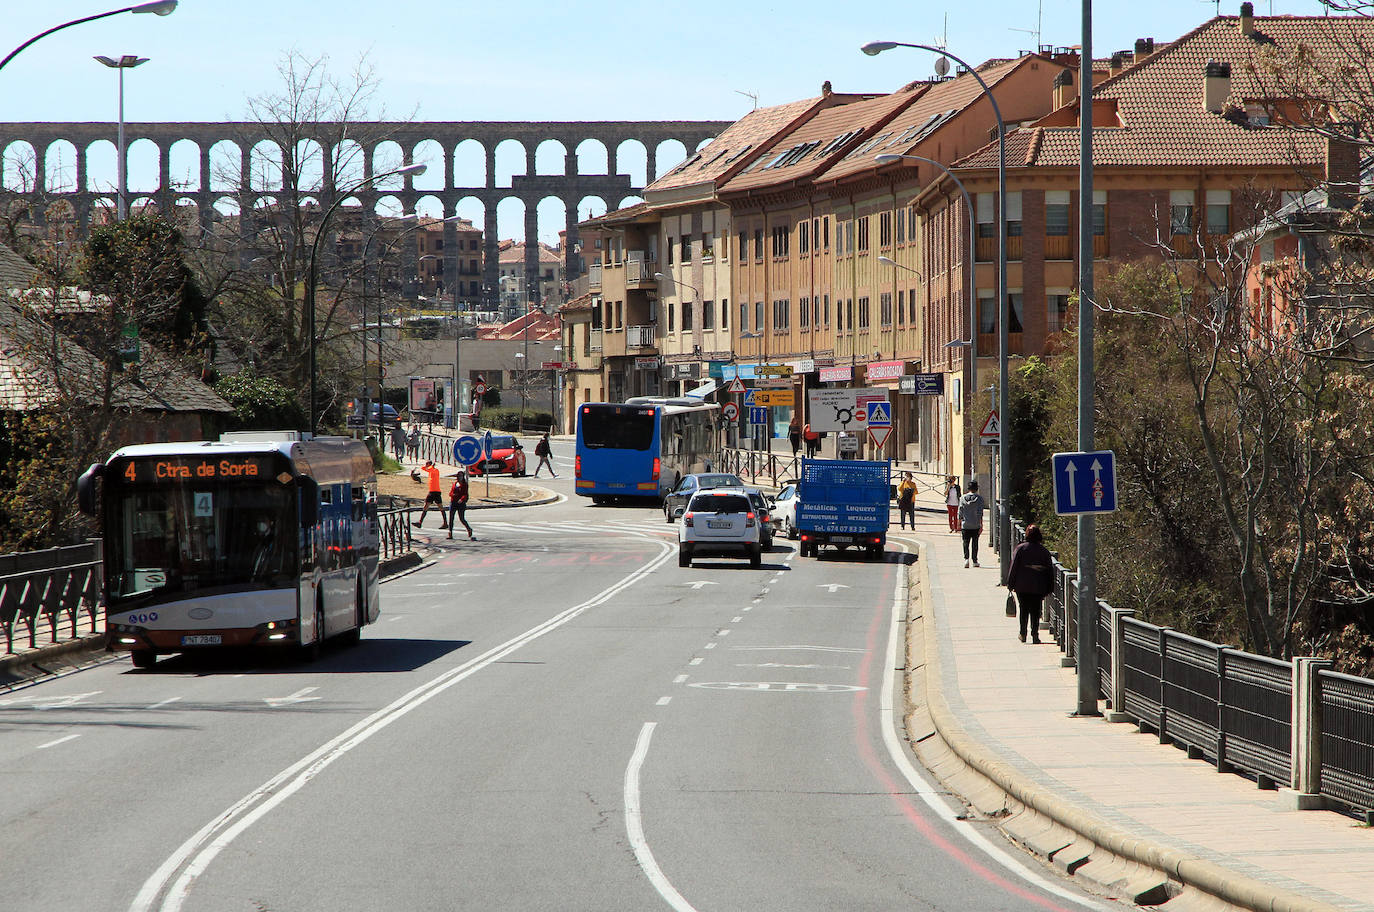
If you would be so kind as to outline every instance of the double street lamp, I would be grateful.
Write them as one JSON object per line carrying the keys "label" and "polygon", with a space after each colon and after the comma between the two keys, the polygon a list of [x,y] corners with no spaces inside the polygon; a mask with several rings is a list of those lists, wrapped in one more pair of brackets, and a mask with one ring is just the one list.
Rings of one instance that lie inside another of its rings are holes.
{"label": "double street lamp", "polygon": [[424,172],[426,165],[418,162],[371,175],[337,192],[337,198],[324,212],[312,243],[308,262],[305,304],[307,310],[309,363],[309,429],[312,436],[316,435],[318,424],[317,381],[316,282],[318,253],[321,241],[326,234],[329,220],[341,205],[355,193],[382,178],[400,175],[417,175]]}
{"label": "double street lamp", "polygon": [[[977,69],[942,47],[916,43],[876,41],[864,45],[861,50],[870,57],[899,46],[928,51],[956,61],[977,81],[990,103],[997,122],[998,156],[998,209],[997,213],[998,257],[999,417],[1002,427],[998,448],[999,461],[996,525],[1000,578],[1005,581],[1009,557],[1010,526],[1008,508],[1009,491],[1007,466],[1008,446],[1008,343],[1009,301],[1007,292],[1006,171],[1006,138],[1005,123],[996,99],[987,83]],[[944,76],[949,64],[937,60],[937,73]]]}
{"label": "double street lamp", "polygon": [[116,59],[97,54],[94,59],[109,68],[117,69],[119,74],[118,83],[117,184],[117,219],[122,222],[127,216],[127,172],[124,107],[124,71],[148,62],[149,58],[142,58],[135,55],[124,55]]}

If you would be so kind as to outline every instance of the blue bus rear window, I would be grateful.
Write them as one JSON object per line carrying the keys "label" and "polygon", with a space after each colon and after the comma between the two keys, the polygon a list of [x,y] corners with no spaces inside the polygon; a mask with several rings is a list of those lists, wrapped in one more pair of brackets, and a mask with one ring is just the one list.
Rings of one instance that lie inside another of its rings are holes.
{"label": "blue bus rear window", "polygon": [[580,415],[580,432],[583,445],[589,448],[598,449],[603,448],[648,451],[654,442],[655,418],[652,410],[582,407]]}

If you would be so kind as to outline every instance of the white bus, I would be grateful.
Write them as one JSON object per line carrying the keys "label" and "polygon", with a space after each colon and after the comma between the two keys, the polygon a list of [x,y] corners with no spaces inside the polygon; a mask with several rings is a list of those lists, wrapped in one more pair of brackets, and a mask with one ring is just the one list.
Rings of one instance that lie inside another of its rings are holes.
{"label": "white bus", "polygon": [[130,651],[135,667],[151,667],[158,655],[229,646],[297,646],[313,659],[327,637],[357,642],[362,627],[379,617],[378,529],[375,476],[369,451],[359,440],[282,431],[226,434],[220,440],[126,446],[84,472],[77,487],[81,509],[101,519],[107,632],[113,649]]}

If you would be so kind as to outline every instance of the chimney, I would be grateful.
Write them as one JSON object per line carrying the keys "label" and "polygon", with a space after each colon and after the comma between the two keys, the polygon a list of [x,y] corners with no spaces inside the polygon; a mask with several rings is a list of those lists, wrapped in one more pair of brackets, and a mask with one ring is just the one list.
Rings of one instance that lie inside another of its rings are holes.
{"label": "chimney", "polygon": [[1241,35],[1249,37],[1253,36],[1255,32],[1254,23],[1253,3],[1249,2],[1243,2],[1240,7],[1239,30]]}
{"label": "chimney", "polygon": [[1154,53],[1154,38],[1140,38],[1135,40],[1134,49],[1134,62],[1137,63],[1141,62]]}
{"label": "chimney", "polygon": [[829,80],[825,80],[821,88],[822,96],[827,97],[833,93],[831,81]]}
{"label": "chimney", "polygon": [[1358,124],[1333,124],[1329,127],[1326,142],[1326,157],[1327,207],[1335,209],[1349,209],[1358,202],[1360,185],[1360,164],[1361,146],[1358,141],[1359,133]]}
{"label": "chimney", "polygon": [[1078,97],[1074,87],[1074,75],[1072,70],[1064,69],[1059,72],[1054,79],[1052,91],[1052,108],[1056,110],[1072,102]]}
{"label": "chimney", "polygon": [[1224,109],[1230,93],[1231,81],[1231,69],[1229,63],[1220,63],[1215,60],[1209,60],[1205,67],[1204,86],[1204,110],[1213,113],[1220,114]]}
{"label": "chimney", "polygon": [[1110,76],[1117,76],[1124,68],[1124,60],[1125,52],[1119,51],[1112,54],[1110,61]]}

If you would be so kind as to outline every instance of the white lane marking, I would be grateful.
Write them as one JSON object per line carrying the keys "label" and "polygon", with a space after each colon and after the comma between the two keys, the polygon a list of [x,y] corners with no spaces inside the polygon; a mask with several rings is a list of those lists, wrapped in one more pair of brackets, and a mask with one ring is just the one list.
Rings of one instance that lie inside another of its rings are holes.
{"label": "white lane marking", "polygon": [[78,732],[40,745],[35,749],[40,750],[52,747],[75,739],[81,736]]}
{"label": "white lane marking", "polygon": [[625,772],[624,790],[625,823],[628,837],[639,866],[660,896],[677,912],[696,912],[695,908],[675,889],[659,867],[646,840],[643,829],[639,777],[656,723],[647,722],[641,730],[635,748]]}
{"label": "white lane marking", "polygon": [[772,590],[768,587],[766,586],[761,589],[761,593],[763,594],[767,594]]}
{"label": "white lane marking", "polygon": [[756,682],[722,681],[720,682],[698,682],[687,685],[694,688],[722,690],[735,690],[753,692],[775,692],[820,694],[861,692],[868,688],[857,685],[813,683],[807,682]]}
{"label": "white lane marking", "polygon": [[[1061,898],[1094,910],[1100,910],[1104,907],[1076,894],[1019,863],[1001,846],[974,828],[960,825],[960,819],[951,808],[938,798],[936,793],[914,767],[907,751],[898,740],[896,732],[895,687],[901,630],[901,619],[904,613],[906,590],[906,574],[899,571],[894,588],[885,675],[880,694],[879,713],[884,742],[893,761],[912,787],[912,791],[940,818],[950,825],[951,830],[964,838],[1013,875]],[[898,546],[904,552],[911,550],[899,541]]]}
{"label": "white lane marking", "polygon": [[[130,907],[130,912],[149,912],[158,902],[158,897],[167,892],[158,908],[163,912],[180,912],[197,877],[206,870],[215,857],[251,826],[308,783],[333,762],[423,704],[481,670],[619,594],[665,564],[673,550],[667,543],[656,542],[661,549],[659,555],[587,600],[561,612],[462,665],[442,673],[361,720],[246,795],[191,836],[146,880]],[[184,867],[181,874],[172,883],[172,878]]]}
{"label": "white lane marking", "polygon": [[770,646],[730,647],[735,650],[758,651],[812,650],[817,651],[859,654],[863,654],[866,650],[859,648],[838,647],[813,645],[781,645],[779,646]]}
{"label": "white lane marking", "polygon": [[679,684],[683,683],[688,680],[689,675],[682,674],[675,677],[673,681],[674,684]]}
{"label": "white lane marking", "polygon": [[313,686],[300,689],[287,697],[271,698],[262,699],[270,708],[278,708],[282,706],[320,700],[321,697],[307,696],[320,688]]}
{"label": "white lane marking", "polygon": [[717,631],[717,636],[727,636],[731,631],[727,628],[722,628]]}
{"label": "white lane marking", "polygon": [[146,710],[155,710],[163,707],[175,702],[179,701],[182,697],[171,697],[145,707]]}
{"label": "white lane marking", "polygon": [[752,605],[748,606],[744,606],[741,610],[746,612],[751,610],[752,606]]}
{"label": "white lane marking", "polygon": [[743,616],[736,616],[732,618],[731,623],[738,623],[743,620]]}
{"label": "white lane marking", "polygon": [[690,660],[688,664],[694,666],[702,664],[703,658],[701,657],[697,657]]}
{"label": "white lane marking", "polygon": [[827,588],[831,594],[834,594],[837,590],[850,588],[848,585],[835,583],[829,583],[825,584],[818,584],[816,588]]}
{"label": "white lane marking", "polygon": [[74,706],[85,701],[87,698],[101,694],[103,691],[95,691],[45,699],[43,703],[35,703],[32,708],[38,711],[44,711]]}
{"label": "white lane marking", "polygon": [[659,699],[656,703],[657,706],[665,706],[670,703],[672,698],[669,696],[664,696]]}
{"label": "white lane marking", "polygon": [[714,642],[710,642],[705,644],[703,648],[709,650],[715,648],[717,644]]}
{"label": "white lane marking", "polygon": [[770,662],[766,663],[750,663],[736,664],[735,667],[750,668],[777,668],[800,669],[828,669],[849,670],[851,666],[844,666],[826,665],[810,663],[796,664]]}
{"label": "white lane marking", "polygon": [[400,615],[387,616],[386,621],[389,622],[394,622],[403,619],[404,616]]}
{"label": "white lane marking", "polygon": [[702,581],[692,581],[686,584],[694,590],[699,590],[703,587],[709,585],[716,585],[715,581]]}

